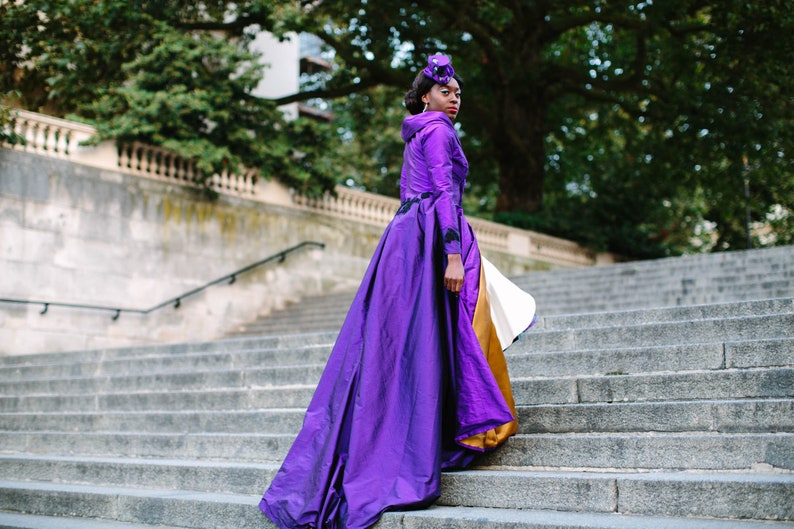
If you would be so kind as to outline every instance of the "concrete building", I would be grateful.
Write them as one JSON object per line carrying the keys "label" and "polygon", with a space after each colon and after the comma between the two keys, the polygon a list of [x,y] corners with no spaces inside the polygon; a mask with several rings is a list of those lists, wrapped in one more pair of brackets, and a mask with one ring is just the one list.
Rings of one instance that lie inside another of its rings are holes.
{"label": "concrete building", "polygon": [[[270,33],[261,31],[252,42],[251,49],[262,55],[262,61],[265,66],[264,78],[253,92],[256,96],[269,99],[276,99],[297,93],[301,87],[301,78],[330,70],[330,63],[324,58],[320,39],[310,34],[290,34],[288,39],[281,41]],[[327,120],[333,117],[322,100],[302,103],[293,103],[280,107],[289,119],[294,119],[299,116],[307,116]]]}

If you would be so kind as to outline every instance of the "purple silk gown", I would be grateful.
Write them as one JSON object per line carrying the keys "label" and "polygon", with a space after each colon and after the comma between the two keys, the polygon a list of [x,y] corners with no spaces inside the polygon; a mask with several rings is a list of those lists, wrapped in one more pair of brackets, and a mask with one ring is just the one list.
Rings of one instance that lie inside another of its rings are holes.
{"label": "purple silk gown", "polygon": [[[440,496],[440,471],[466,467],[483,448],[472,447],[462,441],[514,421],[511,396],[508,404],[488,364],[472,325],[480,284],[480,256],[475,237],[461,210],[461,201],[468,165],[450,119],[442,112],[427,112],[406,118],[401,131],[406,144],[401,186],[401,207],[384,232],[352,304],[305,417],[303,427],[259,506],[282,529],[308,528],[363,529],[375,523],[384,511],[427,507]],[[458,298],[442,286],[447,253],[462,253],[466,281]]]}

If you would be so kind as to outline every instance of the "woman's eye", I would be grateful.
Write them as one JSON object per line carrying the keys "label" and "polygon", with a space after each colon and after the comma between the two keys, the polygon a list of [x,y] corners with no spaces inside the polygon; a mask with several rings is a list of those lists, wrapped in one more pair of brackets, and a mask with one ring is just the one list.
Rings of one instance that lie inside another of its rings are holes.
{"label": "woman's eye", "polygon": [[443,95],[447,95],[449,94],[449,90],[442,89],[441,91],[440,89],[440,93]]}

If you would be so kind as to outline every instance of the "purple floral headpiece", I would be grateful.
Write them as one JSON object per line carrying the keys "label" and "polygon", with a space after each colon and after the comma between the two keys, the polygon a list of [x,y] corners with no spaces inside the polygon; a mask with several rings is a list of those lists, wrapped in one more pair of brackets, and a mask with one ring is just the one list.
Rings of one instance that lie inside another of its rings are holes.
{"label": "purple floral headpiece", "polygon": [[441,55],[433,55],[428,58],[428,66],[423,71],[424,74],[438,83],[446,86],[456,73],[451,65],[451,58]]}

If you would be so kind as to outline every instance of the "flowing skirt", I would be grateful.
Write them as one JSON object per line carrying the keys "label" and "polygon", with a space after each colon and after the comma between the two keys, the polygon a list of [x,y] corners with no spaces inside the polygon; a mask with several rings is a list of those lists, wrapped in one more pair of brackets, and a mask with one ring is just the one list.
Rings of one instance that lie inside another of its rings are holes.
{"label": "flowing skirt", "polygon": [[[385,510],[403,510],[427,507],[440,496],[440,470],[464,468],[481,452],[495,448],[517,431],[516,415],[502,346],[492,321],[479,249],[467,220],[461,215],[462,255],[466,277],[459,297],[443,288],[445,258],[432,200],[415,199],[405,202],[383,234],[339,334],[295,442],[260,503],[260,509],[282,529],[363,529],[374,524]],[[534,302],[525,317],[528,326],[534,315]]]}

